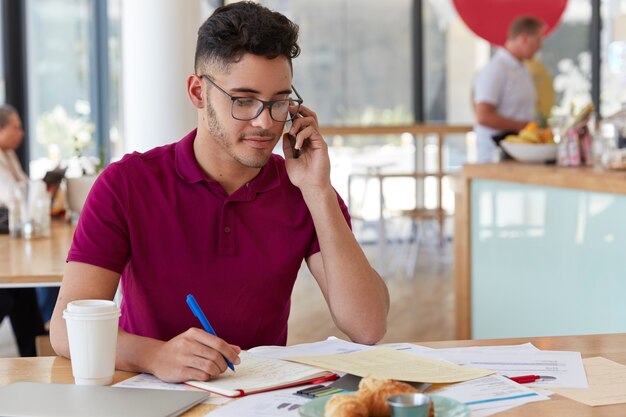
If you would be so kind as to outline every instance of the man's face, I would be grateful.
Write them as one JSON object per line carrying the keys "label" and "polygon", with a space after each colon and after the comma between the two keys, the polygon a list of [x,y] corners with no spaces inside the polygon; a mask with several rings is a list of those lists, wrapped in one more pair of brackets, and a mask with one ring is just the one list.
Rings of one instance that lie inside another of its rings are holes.
{"label": "man's face", "polygon": [[524,57],[524,59],[532,59],[537,52],[541,49],[543,38],[543,29],[533,34],[524,34],[523,37],[522,42]]}
{"label": "man's face", "polygon": [[[283,131],[284,122],[277,122],[270,117],[269,108],[265,108],[259,116],[252,120],[244,121],[233,118],[231,111],[233,103],[231,99],[207,80],[202,79],[206,103],[205,117],[210,140],[214,140],[225,156],[233,159],[245,167],[259,168],[265,165]],[[266,101],[285,99],[290,96],[292,79],[290,63],[285,57],[279,57],[273,60],[246,53],[240,61],[230,65],[227,72],[207,70],[207,75],[220,87],[232,96],[255,98]]]}
{"label": "man's face", "polygon": [[0,130],[0,148],[5,150],[18,148],[22,140],[24,133],[21,125],[21,121],[19,117],[16,113],[12,113],[8,118],[8,122],[6,126]]}

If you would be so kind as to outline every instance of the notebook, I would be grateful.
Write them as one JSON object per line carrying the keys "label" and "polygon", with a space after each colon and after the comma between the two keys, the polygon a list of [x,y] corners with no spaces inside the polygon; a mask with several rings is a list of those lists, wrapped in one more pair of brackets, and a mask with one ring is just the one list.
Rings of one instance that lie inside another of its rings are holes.
{"label": "notebook", "polygon": [[199,391],[177,391],[146,389],[137,389],[100,386],[87,386],[68,384],[60,384],[29,382],[17,382],[0,388],[0,416],[7,417],[115,417],[127,416],[138,417],[170,417],[177,416],[197,404],[208,398],[208,393]]}
{"label": "notebook", "polygon": [[214,380],[206,381],[188,381],[187,384],[211,392],[230,397],[237,397],[311,383],[311,384],[334,380],[338,377],[335,373],[307,365],[276,359],[257,356],[251,353],[242,351],[239,356],[242,362],[235,367],[235,371],[228,370]]}

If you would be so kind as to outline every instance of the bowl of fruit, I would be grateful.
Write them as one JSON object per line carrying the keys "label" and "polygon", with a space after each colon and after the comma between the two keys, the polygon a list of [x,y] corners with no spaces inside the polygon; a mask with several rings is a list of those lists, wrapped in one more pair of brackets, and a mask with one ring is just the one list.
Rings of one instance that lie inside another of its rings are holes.
{"label": "bowl of fruit", "polygon": [[508,135],[499,143],[503,150],[514,159],[520,162],[531,163],[544,163],[556,160],[558,151],[558,144],[554,142],[553,131],[549,128],[539,128],[533,121],[527,125],[516,135]]}

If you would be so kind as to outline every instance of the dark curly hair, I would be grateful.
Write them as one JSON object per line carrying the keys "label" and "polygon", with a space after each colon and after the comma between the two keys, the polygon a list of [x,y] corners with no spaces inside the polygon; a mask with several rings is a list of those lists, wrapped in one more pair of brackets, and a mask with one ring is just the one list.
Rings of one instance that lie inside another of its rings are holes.
{"label": "dark curly hair", "polygon": [[291,60],[299,55],[300,49],[297,43],[299,27],[283,15],[258,4],[248,1],[242,1],[217,8],[213,14],[203,23],[199,30],[195,58],[195,69],[197,74],[202,65],[209,64],[215,65],[222,70],[227,70],[229,65],[240,60],[244,53],[249,53],[271,59],[281,56],[287,57],[291,66]]}

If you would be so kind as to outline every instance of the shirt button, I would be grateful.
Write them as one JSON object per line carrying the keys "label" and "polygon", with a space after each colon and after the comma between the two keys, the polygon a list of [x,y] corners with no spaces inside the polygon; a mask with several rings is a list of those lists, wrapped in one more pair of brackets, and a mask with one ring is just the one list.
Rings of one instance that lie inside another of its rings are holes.
{"label": "shirt button", "polygon": [[229,233],[230,232],[230,228],[231,227],[227,226],[224,228],[224,232],[226,233]]}

